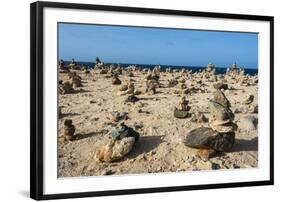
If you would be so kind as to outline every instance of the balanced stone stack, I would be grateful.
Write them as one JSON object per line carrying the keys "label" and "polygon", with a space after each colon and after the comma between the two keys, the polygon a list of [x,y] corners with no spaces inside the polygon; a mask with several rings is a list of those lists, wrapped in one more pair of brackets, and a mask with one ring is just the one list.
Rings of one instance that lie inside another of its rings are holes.
{"label": "balanced stone stack", "polygon": [[174,110],[174,117],[179,118],[186,118],[190,116],[189,109],[190,111],[190,106],[187,104],[189,104],[188,99],[187,101],[185,95],[183,98],[182,96],[180,103],[179,101],[179,105],[178,109],[177,106]]}
{"label": "balanced stone stack", "polygon": [[210,128],[205,127],[201,127],[193,130],[189,132],[184,141],[185,145],[191,147],[199,149],[198,154],[205,154],[201,157],[208,159],[211,154],[215,151],[227,151],[231,149],[235,141],[235,131],[237,128],[237,124],[233,123],[234,115],[230,109],[230,103],[221,90],[217,90],[214,95],[214,98],[210,101],[209,105],[210,109],[209,124]]}
{"label": "balanced stone stack", "polygon": [[79,76],[75,76],[71,78],[71,82],[72,82],[74,88],[80,87],[84,86],[82,84],[81,78]]}
{"label": "balanced stone stack", "polygon": [[237,128],[237,124],[233,123],[234,117],[234,115],[230,108],[230,103],[221,90],[217,90],[214,95],[214,97],[212,101],[211,99],[209,105],[210,109],[209,126],[214,130],[220,133],[233,133]]}
{"label": "balanced stone stack", "polygon": [[112,84],[115,85],[121,85],[121,83],[122,83],[117,74],[114,74],[112,80]]}
{"label": "balanced stone stack", "polygon": [[73,93],[75,92],[73,88],[73,84],[72,83],[68,81],[64,81],[64,82],[59,83],[59,93],[62,94],[68,94]]}
{"label": "balanced stone stack", "polygon": [[147,80],[146,83],[146,90],[145,91],[150,94],[155,94],[156,92],[156,88],[158,85],[157,81],[153,79],[151,80]]}
{"label": "balanced stone stack", "polygon": [[118,95],[122,95],[120,96],[125,95],[133,95],[135,91],[135,88],[134,83],[130,82],[128,83],[126,88],[122,88],[124,87],[122,85],[121,88],[119,89],[120,91],[116,94]]}
{"label": "balanced stone stack", "polygon": [[135,143],[139,138],[139,133],[135,131],[131,128],[124,124],[124,122],[121,122],[118,126],[111,131],[111,136],[109,142],[108,142],[100,147],[95,154],[95,159],[100,162],[108,162],[106,163],[112,162],[118,160],[122,158],[126,155],[132,150]]}
{"label": "balanced stone stack", "polygon": [[69,140],[71,141],[75,139],[74,132],[75,134],[75,127],[72,123],[72,120],[68,119],[67,118],[64,122],[64,126],[63,130],[64,130],[63,134],[64,140],[69,141]]}
{"label": "balanced stone stack", "polygon": [[82,79],[79,75],[78,76],[76,72],[68,72],[68,78],[70,79],[68,79],[70,83],[71,83],[74,88],[78,87],[82,87],[83,86],[82,83]]}

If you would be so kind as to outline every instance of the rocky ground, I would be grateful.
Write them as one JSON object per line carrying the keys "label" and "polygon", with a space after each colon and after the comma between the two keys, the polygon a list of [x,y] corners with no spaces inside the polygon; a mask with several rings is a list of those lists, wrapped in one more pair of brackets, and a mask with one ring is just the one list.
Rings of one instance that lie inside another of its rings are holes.
{"label": "rocky ground", "polygon": [[[135,85],[135,89],[142,93],[136,96],[141,99],[134,103],[125,103],[126,96],[117,95],[120,85],[112,85],[112,79],[109,74],[100,74],[100,70],[91,70],[90,74],[79,70],[74,70],[81,77],[82,87],[76,87],[75,92],[59,95],[59,105],[61,109],[61,114],[59,120],[58,143],[59,177],[84,176],[141,173],[173,172],[218,169],[251,168],[258,166],[258,134],[257,125],[258,115],[256,110],[258,102],[258,85],[255,77],[248,76],[242,81],[229,75],[219,75],[211,78],[205,78],[203,74],[185,74],[178,72],[173,73],[161,72],[160,77],[161,88],[156,88],[156,93],[152,95],[145,93],[146,85],[146,73],[142,71],[134,71],[130,77],[124,72],[118,77],[123,83],[131,79]],[[228,85],[224,93],[230,102],[231,108],[235,115],[234,121],[238,126],[235,136],[236,140],[234,145],[229,152],[218,152],[207,160],[199,158],[197,151],[184,145],[183,140],[190,131],[201,126],[209,127],[208,121],[202,123],[192,122],[190,117],[183,119],[175,118],[173,113],[183,94],[174,94],[181,90],[180,83],[172,87],[168,87],[168,80],[174,79],[179,80],[184,79],[189,92],[185,95],[189,103],[191,115],[201,111],[208,119],[209,115],[208,101],[212,98],[214,90],[213,83],[222,82]],[[111,119],[111,113],[117,111],[123,114],[126,125],[130,126],[140,133],[140,137],[129,154],[116,162],[106,163],[97,162],[94,158],[97,148],[107,140],[109,132],[116,123]],[[75,141],[60,141],[63,134],[63,121],[70,118],[75,128]],[[68,74],[60,72],[59,77],[63,81]],[[250,103],[245,100],[249,95],[253,95],[253,99]]]}

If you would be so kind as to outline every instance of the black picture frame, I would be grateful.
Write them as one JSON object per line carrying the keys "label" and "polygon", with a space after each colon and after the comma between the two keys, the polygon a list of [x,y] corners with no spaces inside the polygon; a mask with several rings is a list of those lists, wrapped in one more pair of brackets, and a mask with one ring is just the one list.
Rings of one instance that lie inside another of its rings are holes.
{"label": "black picture frame", "polygon": [[[30,47],[31,45],[30,60],[31,64],[30,71],[30,95],[31,93],[30,102],[30,174],[30,197],[37,200],[87,197],[113,195],[134,194],[146,193],[163,192],[180,191],[195,190],[250,186],[273,185],[274,183],[274,76],[274,17],[270,16],[246,15],[222,13],[187,11],[179,10],[157,9],[145,8],[110,6],[68,3],[48,2],[35,2],[30,5]],[[43,9],[47,7],[54,8],[109,11],[115,11],[137,13],[162,14],[169,15],[189,16],[222,18],[229,19],[249,20],[268,21],[270,24],[270,96],[270,107],[269,105],[270,114],[270,179],[266,181],[261,181],[233,183],[212,184],[202,185],[183,186],[146,188],[142,189],[119,190],[77,193],[57,194],[45,195],[43,192],[43,111],[43,43]]]}

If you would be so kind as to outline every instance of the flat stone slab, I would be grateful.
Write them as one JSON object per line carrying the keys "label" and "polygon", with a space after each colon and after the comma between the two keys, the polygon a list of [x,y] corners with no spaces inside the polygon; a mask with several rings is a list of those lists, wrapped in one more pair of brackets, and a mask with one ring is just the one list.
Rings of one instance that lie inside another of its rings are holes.
{"label": "flat stone slab", "polygon": [[235,141],[235,134],[234,132],[224,133],[218,133],[218,132],[206,127],[200,127],[189,132],[186,137],[184,141],[185,145],[193,148],[202,149],[212,149],[218,151],[227,151],[231,149]]}

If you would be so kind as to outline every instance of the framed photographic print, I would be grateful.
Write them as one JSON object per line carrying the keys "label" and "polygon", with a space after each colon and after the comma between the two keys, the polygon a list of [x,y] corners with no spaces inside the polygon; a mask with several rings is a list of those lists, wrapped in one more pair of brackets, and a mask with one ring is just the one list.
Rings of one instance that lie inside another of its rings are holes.
{"label": "framed photographic print", "polygon": [[31,197],[37,200],[126,194],[194,190],[233,187],[268,185],[273,185],[273,52],[274,17],[268,16],[247,15],[191,11],[125,7],[47,2],[36,2],[31,4],[31,186]]}

